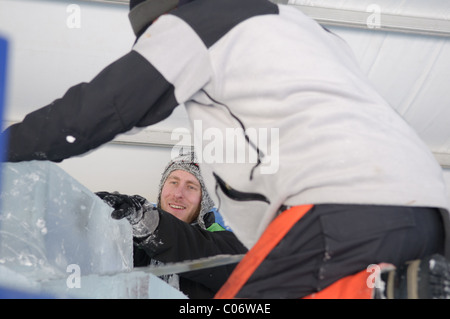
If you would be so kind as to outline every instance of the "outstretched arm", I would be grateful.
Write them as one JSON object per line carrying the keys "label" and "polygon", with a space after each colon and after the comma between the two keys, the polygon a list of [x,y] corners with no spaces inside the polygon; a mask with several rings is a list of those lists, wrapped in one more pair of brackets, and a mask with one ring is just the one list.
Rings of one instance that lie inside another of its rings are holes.
{"label": "outstretched arm", "polygon": [[78,84],[69,89],[63,97],[46,106],[27,115],[22,122],[10,126],[4,133],[9,145],[6,157],[6,161],[15,162],[33,160],[48,160],[58,162],[70,157],[82,154],[99,146],[113,139],[116,135],[127,131],[136,126],[140,127],[150,125],[158,122],[170,115],[173,110],[178,104],[173,94],[174,90],[172,85],[141,55],[135,51],[131,52],[111,64],[96,76],[91,82]]}

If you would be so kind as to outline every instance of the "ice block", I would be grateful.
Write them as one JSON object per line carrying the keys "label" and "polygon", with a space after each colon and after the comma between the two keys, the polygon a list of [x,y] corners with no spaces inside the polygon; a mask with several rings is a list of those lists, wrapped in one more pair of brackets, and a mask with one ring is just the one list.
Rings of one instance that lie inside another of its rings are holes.
{"label": "ice block", "polygon": [[[132,272],[119,273],[108,275],[105,274],[101,275],[93,274],[80,277],[78,283],[74,282],[67,284],[67,279],[53,280],[41,283],[41,291],[45,293],[52,292],[63,298],[67,297],[74,298],[89,298],[94,299],[98,298],[107,299],[187,299],[187,296],[180,291],[171,286],[161,279],[152,274],[146,273],[142,271],[136,270]],[[71,287],[72,284],[79,284],[78,288]]]}
{"label": "ice block", "polygon": [[51,296],[62,298],[186,298],[186,296],[154,275],[133,270],[133,247],[131,225],[125,220],[115,220],[111,218],[112,208],[107,205],[98,197],[55,164],[47,161],[34,161],[19,163],[2,163],[2,185],[0,199],[0,288],[14,289],[10,291],[22,291],[35,296]]}
{"label": "ice block", "polygon": [[0,223],[0,264],[26,275],[29,279],[55,278],[67,274],[67,267],[72,264],[79,265],[82,275],[121,271],[132,268],[132,238],[130,225],[124,220],[113,220],[110,216],[112,209],[94,194],[53,163],[33,161],[21,163],[2,163],[3,184],[0,199],[1,208]]}

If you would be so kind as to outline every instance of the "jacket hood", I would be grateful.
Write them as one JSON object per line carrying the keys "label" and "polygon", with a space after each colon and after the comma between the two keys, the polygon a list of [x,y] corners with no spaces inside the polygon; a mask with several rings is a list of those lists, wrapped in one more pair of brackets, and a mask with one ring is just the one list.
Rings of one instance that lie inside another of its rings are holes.
{"label": "jacket hood", "polygon": [[155,20],[161,15],[169,12],[174,9],[195,0],[130,0],[129,9],[130,7],[129,18],[133,31],[137,37]]}

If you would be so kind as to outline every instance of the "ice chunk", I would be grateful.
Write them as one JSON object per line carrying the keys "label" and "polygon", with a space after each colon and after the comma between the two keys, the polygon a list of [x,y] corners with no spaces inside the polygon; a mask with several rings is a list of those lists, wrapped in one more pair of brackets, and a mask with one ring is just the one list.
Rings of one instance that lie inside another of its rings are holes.
{"label": "ice chunk", "polygon": [[133,268],[132,254],[133,250],[131,225],[125,220],[115,220],[110,217],[112,209],[94,194],[53,163],[32,161],[23,163],[2,163],[2,191],[0,197],[0,287],[1,291],[23,292],[37,296],[51,296],[59,298],[73,297],[78,298],[187,298],[186,296],[154,275]]}
{"label": "ice chunk", "polygon": [[1,207],[0,218],[0,265],[31,280],[41,281],[68,276],[68,266],[77,265],[83,275],[119,272],[132,268],[132,236],[130,224],[125,220],[116,221],[110,217],[112,209],[94,194],[53,163],[33,161],[21,163],[2,163],[2,190],[0,198]]}
{"label": "ice chunk", "polygon": [[[90,298],[115,299],[175,299],[187,299],[186,295],[171,286],[164,281],[152,274],[134,270],[133,272],[107,275],[99,275],[93,274],[79,278],[79,282],[66,282],[71,278],[43,282],[41,291],[45,293],[51,292],[59,297]],[[73,287],[75,283],[79,287]]]}
{"label": "ice chunk", "polygon": [[83,276],[76,278],[71,278],[74,274],[67,275],[67,278],[42,280],[43,281],[34,281],[21,274],[0,265],[0,299],[7,298],[62,298],[123,299],[127,298],[140,299],[187,299],[186,295],[171,286],[164,281],[152,274],[137,270],[130,272],[98,275],[94,274]]}

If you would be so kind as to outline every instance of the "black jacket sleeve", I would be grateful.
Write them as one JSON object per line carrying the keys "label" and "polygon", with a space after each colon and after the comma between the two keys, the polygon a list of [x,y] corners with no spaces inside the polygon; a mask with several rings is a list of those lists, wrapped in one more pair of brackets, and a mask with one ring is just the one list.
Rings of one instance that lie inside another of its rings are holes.
{"label": "black jacket sleeve", "polygon": [[31,160],[49,160],[57,162],[70,157],[84,153],[101,145],[113,139],[117,134],[125,132],[136,126],[141,127],[156,123],[169,116],[173,110],[178,104],[175,98],[173,86],[143,57],[134,50],[107,67],[94,78],[91,82],[78,84],[69,89],[63,97],[46,106],[27,115],[22,122],[10,126],[4,133],[8,146],[8,150],[5,159],[11,162],[15,162]]}
{"label": "black jacket sleeve", "polygon": [[[147,258],[151,258],[165,263],[191,260],[223,254],[243,254],[248,251],[231,231],[222,231],[210,232],[195,225],[190,225],[163,211],[160,211],[160,220],[159,225],[155,232],[151,236],[136,247],[135,257],[139,254],[141,262]],[[225,282],[237,264],[232,265],[222,266],[183,273],[179,274],[181,278],[186,278],[199,283],[216,292]]]}

